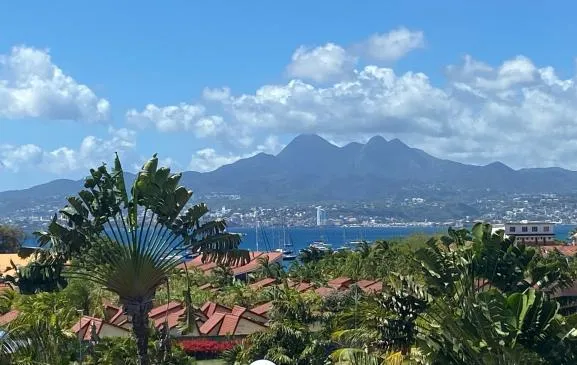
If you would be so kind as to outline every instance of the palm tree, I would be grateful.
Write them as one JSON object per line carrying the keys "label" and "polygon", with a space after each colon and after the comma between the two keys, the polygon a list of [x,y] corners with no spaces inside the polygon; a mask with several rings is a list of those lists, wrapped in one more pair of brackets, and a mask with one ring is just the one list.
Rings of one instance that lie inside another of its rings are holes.
{"label": "palm tree", "polygon": [[382,293],[365,297],[353,306],[350,305],[335,317],[336,326],[339,330],[332,333],[333,340],[338,343],[340,348],[333,353],[332,357],[335,362],[343,364],[382,364],[399,363],[414,352],[413,348],[418,330],[416,323],[418,318],[427,308],[429,297],[424,288],[410,277],[406,277],[399,275],[392,275]]}
{"label": "palm tree", "polygon": [[220,288],[222,288],[230,285],[234,282],[235,278],[234,273],[230,266],[223,264],[218,264],[211,272],[212,279],[216,285]]}
{"label": "palm tree", "polygon": [[77,312],[66,298],[56,293],[42,293],[32,296],[23,296],[19,298],[17,306],[19,313],[18,317],[8,324],[6,335],[1,336],[3,355],[9,359],[10,363],[59,364],[69,363],[77,355],[78,341],[73,332],[67,330],[78,319]]}
{"label": "palm tree", "polygon": [[91,281],[118,295],[125,312],[131,318],[133,331],[137,344],[139,363],[145,365],[150,363],[148,354],[149,324],[148,313],[152,307],[156,291],[162,285],[168,285],[169,276],[182,261],[182,255],[187,252],[201,254],[204,260],[208,259],[221,263],[231,263],[247,259],[248,253],[237,249],[241,239],[238,235],[226,233],[226,223],[222,220],[210,221],[202,219],[209,209],[202,203],[188,207],[192,192],[178,185],[182,174],[171,174],[170,168],[158,168],[158,160],[155,154],[140,170],[128,194],[120,159],[116,156],[113,169],[109,172],[105,165],[90,170],[91,176],[86,179],[84,189],[75,197],[68,198],[68,205],[59,212],[67,219],[66,224],[60,224],[55,216],[47,232],[38,233],[40,245],[48,249],[53,256],[73,260],[67,275]]}
{"label": "palm tree", "polygon": [[284,277],[285,273],[281,265],[277,262],[271,263],[268,256],[256,258],[259,265],[259,269],[256,274],[258,278],[269,278],[280,279]]}

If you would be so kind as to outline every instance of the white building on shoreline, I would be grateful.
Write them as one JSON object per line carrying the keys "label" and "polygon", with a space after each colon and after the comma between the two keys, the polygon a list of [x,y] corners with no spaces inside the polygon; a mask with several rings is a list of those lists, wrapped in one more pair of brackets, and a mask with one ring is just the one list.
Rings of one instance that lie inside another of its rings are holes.
{"label": "white building on shoreline", "polygon": [[327,215],[326,211],[319,206],[315,209],[317,209],[317,218],[316,220],[317,226],[323,226],[327,224]]}
{"label": "white building on shoreline", "polygon": [[497,225],[493,226],[493,231],[504,230],[506,236],[514,236],[518,242],[531,245],[550,245],[555,243],[555,223],[549,222],[539,222],[521,221],[519,222],[514,222],[506,223],[503,225]]}

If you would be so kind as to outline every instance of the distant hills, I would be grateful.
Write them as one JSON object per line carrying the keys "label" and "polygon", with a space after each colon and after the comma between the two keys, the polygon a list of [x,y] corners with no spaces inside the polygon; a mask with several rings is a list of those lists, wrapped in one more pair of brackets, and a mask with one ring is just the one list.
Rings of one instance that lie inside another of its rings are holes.
{"label": "distant hills", "polygon": [[[219,168],[211,173],[184,172],[182,183],[202,196],[216,193],[240,195],[242,203],[246,206],[265,203],[278,204],[374,201],[387,197],[420,197],[461,202],[481,196],[515,193],[572,193],[577,191],[577,172],[556,168],[535,168],[515,170],[499,162],[483,166],[470,165],[437,158],[419,149],[409,147],[398,139],[388,141],[379,136],[371,138],[366,144],[352,143],[342,147],[335,146],[317,135],[299,135],[276,156],[262,153]],[[82,187],[82,181],[56,180],[24,190],[0,192],[0,215],[8,214],[15,210],[43,204],[64,204],[64,196],[77,193]]]}

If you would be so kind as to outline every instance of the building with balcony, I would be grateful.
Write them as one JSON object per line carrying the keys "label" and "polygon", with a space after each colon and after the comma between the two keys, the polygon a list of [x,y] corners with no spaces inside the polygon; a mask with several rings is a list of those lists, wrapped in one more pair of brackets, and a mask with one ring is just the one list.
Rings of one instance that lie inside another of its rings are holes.
{"label": "building with balcony", "polygon": [[522,222],[506,223],[504,226],[505,234],[508,236],[514,236],[518,242],[530,245],[550,245],[555,243],[555,223],[547,222],[538,222],[520,221]]}

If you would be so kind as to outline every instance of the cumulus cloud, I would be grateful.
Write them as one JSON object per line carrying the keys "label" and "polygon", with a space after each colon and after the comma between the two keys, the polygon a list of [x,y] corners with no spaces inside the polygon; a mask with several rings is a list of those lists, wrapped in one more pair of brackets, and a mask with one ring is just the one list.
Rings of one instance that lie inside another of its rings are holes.
{"label": "cumulus cloud", "polygon": [[443,87],[432,84],[428,76],[418,72],[397,73],[389,67],[367,66],[355,73],[353,78],[323,88],[297,79],[278,85],[264,85],[251,94],[230,95],[223,107],[226,112],[225,119],[236,125],[241,125],[254,134],[293,135],[301,133],[317,133],[334,136],[338,140],[362,139],[375,134],[400,138],[410,144],[442,157],[473,163],[487,163],[498,159],[517,167],[559,165],[577,169],[577,162],[572,162],[571,154],[576,152],[577,122],[577,90],[574,79],[560,79],[553,67],[537,67],[528,57],[516,56],[497,66],[491,66],[466,55],[462,63],[447,67],[447,80]]}
{"label": "cumulus cloud", "polygon": [[372,35],[369,39],[362,43],[361,47],[364,51],[366,55],[375,60],[390,62],[393,62],[401,58],[411,51],[425,46],[425,38],[422,31],[413,31],[404,27],[400,27],[387,33],[377,34]]}
{"label": "cumulus cloud", "polygon": [[301,46],[293,53],[291,62],[287,68],[287,74],[292,77],[319,82],[324,82],[338,78],[351,72],[356,64],[357,59],[340,46],[333,43],[328,43],[323,46],[312,48]]}
{"label": "cumulus cloud", "polygon": [[129,154],[136,148],[136,132],[124,128],[116,129],[110,127],[108,131],[109,136],[105,139],[92,136],[88,136],[83,139],[77,149],[62,147],[52,150],[45,150],[35,144],[27,144],[18,146],[8,145],[0,145],[0,162],[3,168],[15,172],[32,168],[55,174],[62,174],[77,171],[83,172],[104,162],[111,161],[115,152],[125,155]]}
{"label": "cumulus cloud", "polygon": [[577,169],[573,156],[577,153],[577,91],[574,78],[561,78],[553,67],[537,65],[527,56],[513,55],[495,66],[469,56],[446,68],[445,79],[440,83],[433,83],[427,74],[416,71],[398,73],[393,68],[370,64],[356,69],[353,54],[365,55],[378,62],[391,63],[411,51],[425,46],[424,33],[399,27],[389,33],[373,35],[357,48],[347,49],[331,43],[315,48],[298,48],[286,70],[293,78],[285,83],[263,85],[253,92],[237,95],[229,87],[203,90],[205,105],[189,104],[159,107],[152,105],[140,112],[130,111],[128,117],[161,130],[188,130],[196,133],[197,137],[210,138],[217,144],[225,140],[232,148],[199,150],[192,157],[190,167],[196,170],[207,171],[259,152],[277,153],[290,138],[299,133],[319,133],[343,144],[352,140],[365,141],[372,135],[379,134],[389,138],[399,138],[409,144],[441,157],[468,163],[487,163],[499,160],[516,167],[545,166],[555,165]]}
{"label": "cumulus cloud", "polygon": [[12,48],[8,55],[0,55],[0,117],[9,119],[30,118],[39,118],[51,120],[78,120],[90,122],[108,120],[110,106],[107,100],[96,96],[94,92],[87,86],[79,83],[65,73],[52,62],[50,55],[48,51],[22,46]]}
{"label": "cumulus cloud", "polygon": [[[153,104],[148,104],[141,112],[131,108],[126,114],[127,122],[142,128],[152,126],[162,132],[192,131],[199,137],[215,136],[226,130],[226,125],[222,117],[217,115],[206,115],[206,109],[203,105],[180,103],[180,105],[159,107]],[[214,101],[225,102],[222,98],[216,98]]]}
{"label": "cumulus cloud", "polygon": [[259,153],[276,154],[286,146],[280,142],[278,136],[270,135],[264,139],[263,143],[257,145],[256,150],[240,154],[229,153],[227,154],[219,154],[214,148],[206,148],[199,150],[194,153],[188,166],[190,170],[202,172],[212,171],[224,165],[230,164],[242,159],[251,157]]}
{"label": "cumulus cloud", "polygon": [[[252,95],[241,95],[232,99],[232,115],[239,122],[256,129],[293,134],[322,132],[327,133],[362,131],[369,133],[379,132],[385,127],[391,132],[399,133],[413,131],[439,135],[452,133],[438,116],[450,114],[455,107],[454,102],[443,90],[437,89],[431,85],[427,76],[421,73],[409,73],[399,76],[392,69],[369,66],[356,73],[355,79],[338,83],[326,88],[316,87],[299,80],[292,80],[285,85],[267,85],[260,88]],[[407,120],[415,121],[409,124]]]}
{"label": "cumulus cloud", "polygon": [[276,154],[282,150],[285,146],[279,139],[278,136],[274,135],[269,135],[264,141],[263,143],[258,145],[257,147],[257,151],[275,155]]}
{"label": "cumulus cloud", "polygon": [[[194,153],[189,164],[189,169],[195,171],[203,172],[212,171],[224,165],[230,164],[235,162],[244,157],[243,156],[231,154],[221,155],[217,153],[215,149],[211,148],[205,148],[200,150],[199,150]],[[249,155],[245,157],[249,157]]]}
{"label": "cumulus cloud", "polygon": [[204,100],[211,101],[225,101],[229,99],[230,97],[230,88],[226,87],[222,87],[224,88],[204,88],[203,91],[202,95]]}

